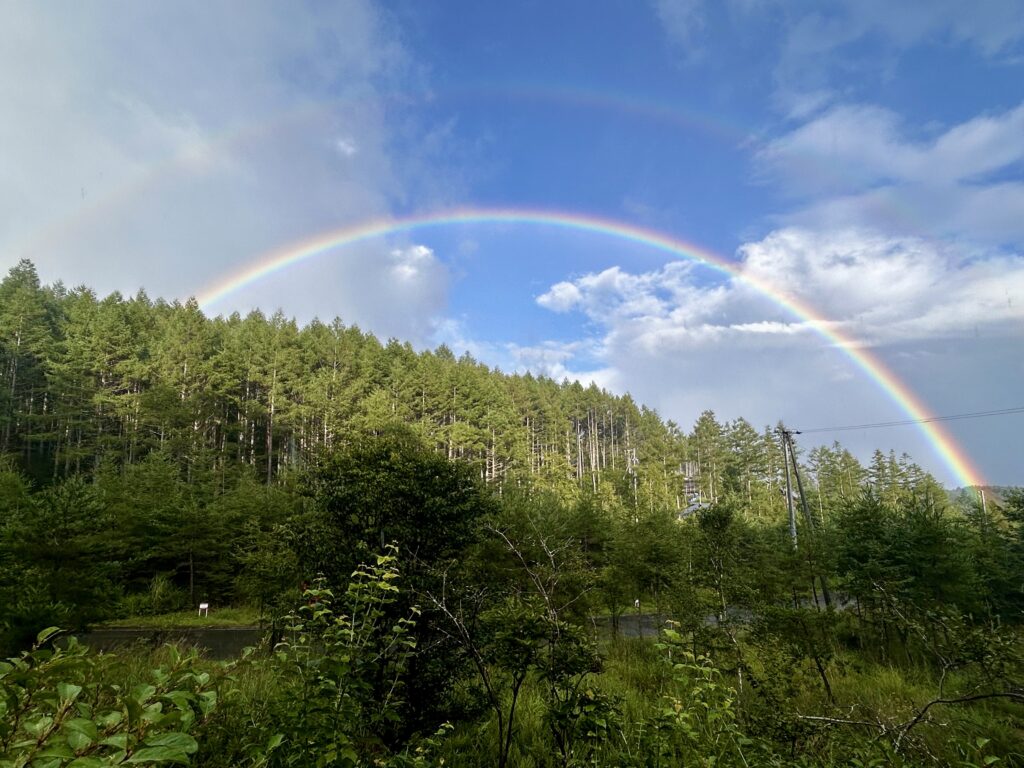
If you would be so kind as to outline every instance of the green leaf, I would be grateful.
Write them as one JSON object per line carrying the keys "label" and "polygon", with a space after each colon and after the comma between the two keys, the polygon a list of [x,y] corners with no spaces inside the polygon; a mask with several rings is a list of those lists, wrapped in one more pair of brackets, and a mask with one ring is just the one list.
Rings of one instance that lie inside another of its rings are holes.
{"label": "green leaf", "polygon": [[275,734],[268,739],[265,749],[268,753],[272,751],[281,745],[284,739],[284,735],[279,733]]}
{"label": "green leaf", "polygon": [[198,705],[201,712],[204,716],[209,715],[217,705],[217,691],[204,691],[198,695]]}
{"label": "green leaf", "polygon": [[130,764],[153,762],[169,762],[187,765],[189,761],[187,755],[180,750],[169,747],[158,746],[160,747],[144,747],[138,750],[123,763]]}
{"label": "green leaf", "polygon": [[69,745],[61,743],[53,743],[46,746],[34,754],[38,757],[55,757],[65,759],[70,759],[75,757],[74,752]]}
{"label": "green leaf", "polygon": [[125,733],[119,733],[107,737],[100,741],[100,744],[104,746],[111,746],[123,751],[127,751],[128,745],[128,735]]}
{"label": "green leaf", "polygon": [[39,632],[36,638],[36,645],[42,645],[56,635],[61,632],[61,628],[53,626],[55,627],[49,627]]}
{"label": "green leaf", "polygon": [[165,695],[166,699],[170,700],[176,707],[183,710],[188,709],[191,701],[194,697],[188,692],[178,690],[180,691],[172,691],[166,694]]}
{"label": "green leaf", "polygon": [[64,727],[67,736],[68,742],[74,750],[79,751],[89,746],[96,741],[98,734],[98,730],[96,724],[91,720],[83,718],[76,718],[65,722]]}
{"label": "green leaf", "polygon": [[142,715],[143,709],[142,705],[132,696],[129,695],[124,699],[124,703],[127,710],[129,726],[133,726],[138,722]]}
{"label": "green leaf", "polygon": [[156,690],[154,686],[147,684],[139,684],[132,689],[131,694],[140,704],[144,703],[150,699],[155,694]]}
{"label": "green leaf", "polygon": [[27,732],[31,735],[38,738],[53,723],[53,719],[48,716],[40,716],[37,720],[26,723],[24,727]]}
{"label": "green leaf", "polygon": [[191,735],[179,732],[171,732],[148,738],[143,742],[145,747],[162,747],[171,748],[189,754],[196,752],[198,748],[198,743]]}
{"label": "green leaf", "polygon": [[122,712],[118,710],[114,710],[96,718],[98,725],[104,728],[109,728],[116,725],[121,722],[124,716]]}
{"label": "green leaf", "polygon": [[146,706],[143,711],[142,719],[148,723],[157,724],[168,721],[168,715],[164,714],[162,702],[155,702]]}
{"label": "green leaf", "polygon": [[74,701],[82,691],[82,687],[80,686],[68,683],[59,683],[57,686],[58,695],[63,703],[70,703]]}

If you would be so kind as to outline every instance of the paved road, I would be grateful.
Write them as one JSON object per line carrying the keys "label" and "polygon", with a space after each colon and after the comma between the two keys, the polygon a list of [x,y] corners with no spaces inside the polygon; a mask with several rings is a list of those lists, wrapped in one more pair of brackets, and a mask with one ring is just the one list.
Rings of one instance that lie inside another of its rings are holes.
{"label": "paved road", "polygon": [[[641,637],[652,638],[656,637],[659,629],[664,626],[667,616],[653,613],[641,613],[629,612],[619,617],[618,634],[623,637],[632,638],[637,638]],[[612,623],[610,617],[594,617],[593,621],[599,632],[610,634],[613,632]]]}

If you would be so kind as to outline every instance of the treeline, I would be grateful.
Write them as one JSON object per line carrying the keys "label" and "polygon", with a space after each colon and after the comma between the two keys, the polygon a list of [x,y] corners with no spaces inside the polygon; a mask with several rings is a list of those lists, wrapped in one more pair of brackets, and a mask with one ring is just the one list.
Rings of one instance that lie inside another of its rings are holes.
{"label": "treeline", "polygon": [[[736,493],[777,514],[783,509],[783,457],[777,435],[769,429],[759,432],[743,419],[721,425],[710,412],[702,413],[690,433],[626,396],[616,397],[593,386],[526,375],[506,375],[444,347],[419,353],[394,339],[384,344],[358,327],[315,321],[301,328],[282,314],[206,318],[194,301],[169,303],[140,294],[130,299],[115,293],[102,299],[86,287],[42,286],[32,264],[23,260],[0,284],[0,453],[38,486],[112,469],[123,471],[157,453],[176,465],[187,485],[214,485],[225,491],[242,471],[271,486],[302,467],[319,451],[332,449],[357,434],[376,433],[397,423],[406,425],[437,453],[472,465],[482,479],[494,485],[540,485],[570,499],[589,491],[634,509],[686,508],[696,493],[704,503]],[[823,494],[822,507],[851,494],[867,476],[851,455],[837,446],[810,454],[807,464]],[[877,456],[868,476],[881,488],[896,489],[918,483],[922,472],[905,458]]]}
{"label": "treeline", "polygon": [[[115,294],[100,300],[90,289],[41,285],[32,263],[22,261],[0,284],[0,558],[4,566],[0,589],[9,626],[32,628],[45,620],[73,627],[108,616],[159,612],[194,604],[198,599],[259,604],[268,598],[250,561],[284,520],[304,506],[300,479],[318,460],[364,436],[404,429],[435,455],[459,462],[499,494],[518,489],[551,493],[563,503],[590,503],[618,518],[638,521],[655,514],[690,514],[711,502],[741,501],[748,514],[770,524],[786,519],[783,447],[775,430],[758,431],[742,419],[722,425],[710,411],[701,414],[689,433],[629,399],[572,382],[503,374],[445,348],[417,353],[407,344],[381,342],[357,328],[315,321],[302,328],[279,314],[207,319],[193,302],[171,303]],[[868,486],[889,503],[910,495],[943,496],[932,480],[907,458],[878,453],[868,468],[838,445],[813,450],[801,461],[812,516],[823,522]]]}

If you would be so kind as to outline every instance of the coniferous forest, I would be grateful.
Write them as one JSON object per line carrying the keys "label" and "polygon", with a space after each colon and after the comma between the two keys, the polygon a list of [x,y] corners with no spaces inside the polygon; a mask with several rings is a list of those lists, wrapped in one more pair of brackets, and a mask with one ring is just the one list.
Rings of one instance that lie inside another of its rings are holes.
{"label": "coniferous forest", "polygon": [[[0,766],[196,765],[201,766],[690,766],[943,766],[1024,765],[1024,491],[950,494],[908,457],[877,451],[867,466],[842,447],[794,446],[793,469],[778,426],[720,421],[709,411],[680,426],[628,398],[572,382],[503,373],[445,348],[418,352],[405,342],[379,339],[339,320],[298,325],[283,314],[207,318],[197,305],[42,285],[31,262],[21,262],[0,282],[0,651]],[[259,626],[261,641],[236,659],[214,660],[183,643],[138,645],[103,654],[89,647],[89,629],[114,623],[170,629],[192,621],[199,602],[210,604],[210,621]]]}

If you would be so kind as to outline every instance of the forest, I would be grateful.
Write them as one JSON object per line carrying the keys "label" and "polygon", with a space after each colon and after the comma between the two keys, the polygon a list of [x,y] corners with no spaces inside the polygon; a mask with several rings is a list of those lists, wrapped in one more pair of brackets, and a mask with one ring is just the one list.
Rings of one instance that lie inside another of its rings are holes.
{"label": "forest", "polygon": [[[961,766],[1024,765],[1024,490],[947,491],[909,457],[879,450],[866,465],[839,444],[787,450],[784,426],[720,421],[708,410],[683,427],[630,399],[575,382],[503,373],[443,347],[422,352],[336,321],[299,325],[281,313],[207,318],[197,305],[44,284],[26,260],[0,282],[0,657],[0,766],[194,765],[199,766]],[[258,621],[265,639],[236,659],[218,662],[183,644],[99,653],[74,637],[113,621],[162,622],[193,613],[199,601]]]}

